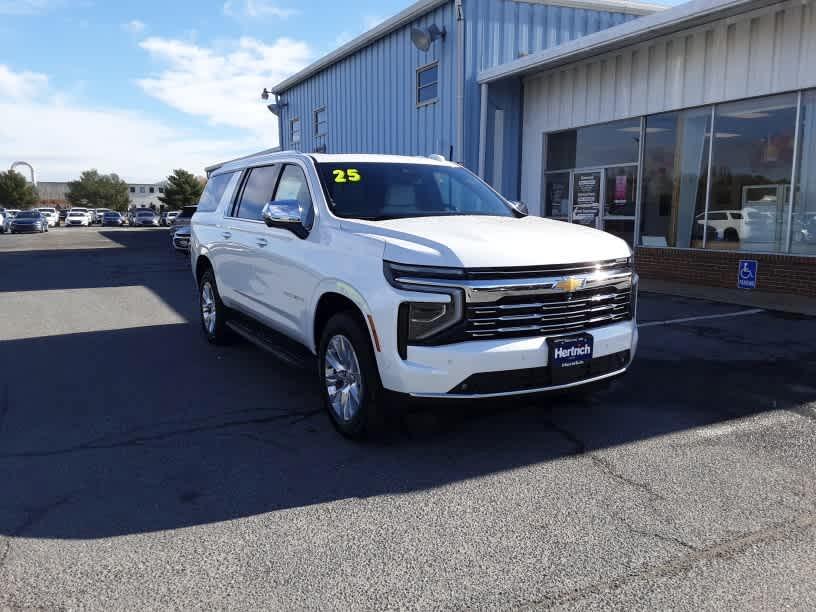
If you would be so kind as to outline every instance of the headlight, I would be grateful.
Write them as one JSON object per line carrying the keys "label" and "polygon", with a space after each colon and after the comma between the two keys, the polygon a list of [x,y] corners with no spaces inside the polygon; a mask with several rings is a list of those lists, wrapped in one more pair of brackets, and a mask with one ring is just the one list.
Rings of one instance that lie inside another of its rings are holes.
{"label": "headlight", "polygon": [[384,274],[389,283],[400,290],[428,294],[439,294],[449,296],[449,300],[445,302],[413,301],[405,302],[400,305],[398,321],[398,351],[403,359],[407,358],[407,347],[408,343],[421,344],[433,344],[433,339],[462,321],[464,317],[464,291],[454,285],[465,277],[464,269],[418,266],[384,262]]}
{"label": "headlight", "polygon": [[439,281],[464,279],[465,275],[464,270],[456,268],[420,266],[402,264],[385,261],[383,267],[385,277],[391,285],[397,288],[410,291],[416,290],[416,286],[439,285]]}

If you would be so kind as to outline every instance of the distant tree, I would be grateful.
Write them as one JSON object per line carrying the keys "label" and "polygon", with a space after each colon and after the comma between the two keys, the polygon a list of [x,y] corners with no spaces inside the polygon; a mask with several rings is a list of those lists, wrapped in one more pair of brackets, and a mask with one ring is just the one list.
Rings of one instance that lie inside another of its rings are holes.
{"label": "distant tree", "polygon": [[13,170],[4,172],[0,172],[0,206],[11,208],[22,209],[30,208],[34,206],[38,203],[39,199],[36,189],[30,184],[26,180],[23,175]]}
{"label": "distant tree", "polygon": [[129,204],[129,187],[117,174],[101,175],[96,169],[82,172],[79,180],[70,182],[66,198],[72,206],[87,205],[93,208],[108,208],[122,212],[127,211]]}
{"label": "distant tree", "polygon": [[182,169],[176,169],[171,176],[168,177],[167,184],[164,189],[164,195],[159,197],[160,202],[168,207],[170,210],[179,209],[185,206],[197,204],[203,190],[203,186],[198,178],[196,178],[193,174]]}

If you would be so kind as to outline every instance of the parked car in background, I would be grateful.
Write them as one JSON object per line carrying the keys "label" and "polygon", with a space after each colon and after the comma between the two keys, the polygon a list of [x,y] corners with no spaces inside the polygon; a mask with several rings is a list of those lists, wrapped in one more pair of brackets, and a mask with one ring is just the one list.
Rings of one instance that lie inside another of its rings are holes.
{"label": "parked car in background", "polygon": [[105,208],[99,208],[94,210],[94,223],[102,224],[104,215],[109,212],[113,212],[109,209]]}
{"label": "parked car in background", "polygon": [[171,244],[175,250],[183,252],[189,252],[191,235],[191,229],[190,225],[185,227],[178,228],[173,232],[171,234]]}
{"label": "parked car in background", "polygon": [[68,214],[66,218],[65,225],[66,227],[77,226],[89,226],[90,224],[87,212],[82,210],[72,210]]}
{"label": "parked car in background", "polygon": [[125,221],[123,217],[119,212],[113,211],[109,211],[103,214],[101,222],[101,226],[115,226],[120,227],[124,225]]}
{"label": "parked car in background", "polygon": [[55,208],[47,207],[44,207],[36,209],[47,219],[49,227],[55,227],[59,226],[59,214]]}
{"label": "parked car in background", "polygon": [[10,225],[15,216],[21,211],[17,209],[6,209],[2,215],[3,219],[2,225],[0,225],[0,233],[5,233],[10,231]]}
{"label": "parked car in background", "polygon": [[[69,209],[69,216],[71,212],[79,212],[83,213],[86,217],[89,217],[90,213],[88,208],[82,207],[73,207]],[[90,224],[90,219],[89,222]]]}
{"label": "parked car in background", "polygon": [[170,226],[176,218],[179,215],[180,211],[169,211],[161,213],[160,225],[165,226]]}
{"label": "parked car in background", "polygon": [[136,211],[133,217],[133,220],[131,224],[137,227],[159,227],[159,222],[158,217],[155,212],[149,209],[142,209]]}
{"label": "parked car in background", "polygon": [[40,213],[39,210],[32,210],[22,211],[15,216],[10,225],[10,233],[14,234],[21,233],[40,233],[47,232],[49,224],[47,218]]}
{"label": "parked car in background", "polygon": [[2,229],[5,222],[6,210],[4,207],[0,207],[0,232],[4,231]]}
{"label": "parked car in background", "polygon": [[178,228],[190,226],[191,220],[197,209],[197,206],[185,206],[175,218],[171,226],[171,232],[175,232]]}

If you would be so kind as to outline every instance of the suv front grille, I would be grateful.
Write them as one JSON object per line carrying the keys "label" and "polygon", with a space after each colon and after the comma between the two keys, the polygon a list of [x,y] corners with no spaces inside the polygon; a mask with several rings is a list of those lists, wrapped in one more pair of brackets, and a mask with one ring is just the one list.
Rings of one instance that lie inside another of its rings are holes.
{"label": "suv front grille", "polygon": [[505,298],[491,305],[467,305],[465,332],[471,339],[505,338],[578,332],[593,328],[631,319],[632,287],[619,290],[612,286],[565,294],[540,296],[533,300],[523,297]]}

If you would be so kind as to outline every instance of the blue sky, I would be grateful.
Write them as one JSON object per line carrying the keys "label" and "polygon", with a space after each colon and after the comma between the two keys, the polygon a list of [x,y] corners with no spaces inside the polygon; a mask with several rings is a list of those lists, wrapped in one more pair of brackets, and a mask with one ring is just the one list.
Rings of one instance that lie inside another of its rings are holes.
{"label": "blue sky", "polygon": [[20,158],[36,166],[39,180],[70,180],[87,167],[117,173],[130,182],[159,181],[174,167],[185,167],[199,174],[205,164],[278,144],[274,118],[259,101],[260,91],[409,5],[412,0],[144,0],[137,2],[114,0],[0,0],[0,169]]}

